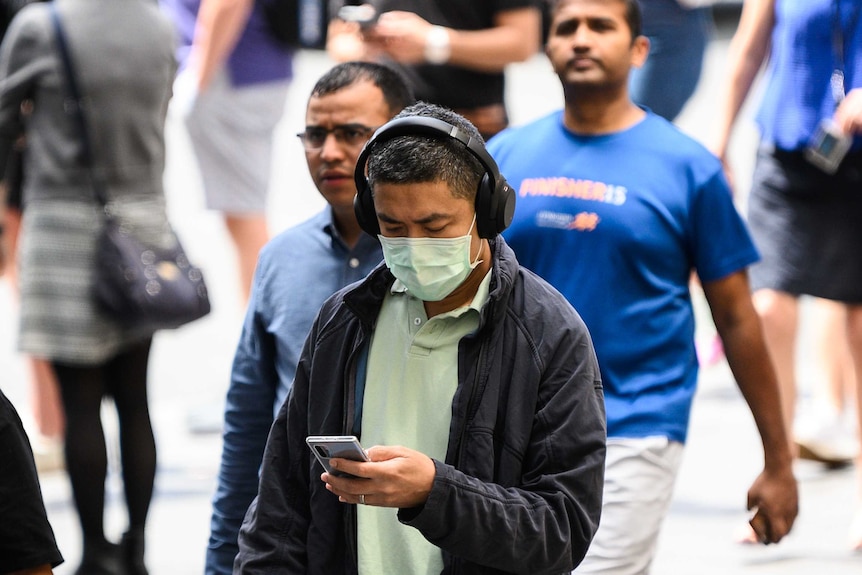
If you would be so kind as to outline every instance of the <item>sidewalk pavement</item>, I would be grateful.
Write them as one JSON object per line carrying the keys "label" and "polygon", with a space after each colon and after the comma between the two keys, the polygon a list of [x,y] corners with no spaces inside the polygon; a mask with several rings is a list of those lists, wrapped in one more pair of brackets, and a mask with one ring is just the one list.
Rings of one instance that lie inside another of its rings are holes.
{"label": "sidewalk pavement", "polygon": [[[147,536],[147,559],[152,575],[195,575],[202,574],[212,499],[222,442],[219,434],[193,434],[187,425],[190,415],[220,412],[243,312],[236,284],[232,249],[216,215],[203,211],[200,186],[193,159],[177,118],[170,118],[168,128],[168,166],[165,179],[171,216],[192,259],[204,269],[215,307],[210,316],[176,331],[160,333],[154,343],[151,365],[151,407],[159,453],[159,465]],[[670,513],[665,523],[652,573],[660,575],[762,574],[807,575],[825,568],[832,575],[862,574],[862,556],[849,553],[844,541],[856,500],[854,468],[829,471],[815,464],[799,462],[796,468],[801,493],[801,512],[792,534],[778,546],[741,546],[733,542],[734,532],[746,522],[745,491],[758,472],[763,457],[752,419],[724,362],[703,371],[694,410],[691,433]],[[283,161],[277,161],[270,222],[274,233],[309,216],[323,206],[306,171],[302,150],[293,134],[303,126],[305,100],[313,82],[330,63],[322,53],[300,53],[296,65],[296,77],[276,143]],[[538,56],[525,64],[512,67],[508,78],[513,123],[528,121],[560,106],[560,87],[544,57]],[[41,475],[47,509],[66,563],[55,570],[58,575],[72,574],[79,560],[80,535],[65,472],[52,472]],[[13,352],[17,314],[9,284],[0,278],[0,385],[27,420],[30,415],[23,361]],[[711,44],[703,85],[679,121],[683,129],[697,136],[706,134],[727,37],[726,31]],[[125,526],[121,487],[115,463],[109,475],[106,520],[108,534],[118,538]],[[753,158],[751,128],[740,129],[734,157]],[[116,462],[116,428],[112,410],[105,409],[106,428]]]}

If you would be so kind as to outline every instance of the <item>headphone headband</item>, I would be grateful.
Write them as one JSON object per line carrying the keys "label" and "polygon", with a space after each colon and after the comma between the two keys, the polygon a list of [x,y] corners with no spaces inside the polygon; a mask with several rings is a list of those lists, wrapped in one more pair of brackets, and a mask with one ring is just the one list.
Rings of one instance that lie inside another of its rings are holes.
{"label": "headphone headband", "polygon": [[374,235],[380,232],[370,188],[365,172],[368,159],[374,146],[403,136],[428,136],[439,139],[451,138],[461,143],[480,163],[485,171],[476,194],[477,227],[480,237],[491,238],[504,230],[511,222],[514,213],[515,199],[514,192],[500,173],[497,164],[484,147],[483,142],[456,126],[437,118],[425,116],[412,116],[393,119],[377,129],[359,154],[354,173],[357,194],[354,201],[354,208],[361,227],[368,233]]}

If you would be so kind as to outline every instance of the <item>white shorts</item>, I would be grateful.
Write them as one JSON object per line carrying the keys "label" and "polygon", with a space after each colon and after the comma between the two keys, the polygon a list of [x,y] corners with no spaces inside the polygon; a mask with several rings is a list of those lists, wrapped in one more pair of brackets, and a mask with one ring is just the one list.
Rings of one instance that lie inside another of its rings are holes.
{"label": "white shorts", "polygon": [[661,524],[668,511],[683,452],[683,444],[657,436],[644,438],[608,438],[602,513],[599,529],[584,560],[573,573],[627,575],[647,574],[654,555]]}
{"label": "white shorts", "polygon": [[198,161],[208,208],[232,214],[265,214],[273,151],[273,133],[284,111],[290,81],[271,82],[235,87],[229,83],[226,72],[221,71],[214,78],[208,89],[198,96],[184,120]]}

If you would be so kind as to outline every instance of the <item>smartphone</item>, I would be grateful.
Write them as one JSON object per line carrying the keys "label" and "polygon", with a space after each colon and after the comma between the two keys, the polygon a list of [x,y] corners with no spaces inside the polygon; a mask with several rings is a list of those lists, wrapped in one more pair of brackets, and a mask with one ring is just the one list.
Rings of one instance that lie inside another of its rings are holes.
{"label": "smartphone", "polygon": [[327,472],[333,475],[343,477],[356,477],[351,474],[332,469],[329,461],[333,458],[339,458],[357,461],[369,461],[368,456],[355,436],[310,436],[306,438],[306,442],[317,459]]}
{"label": "smartphone", "polygon": [[360,5],[346,5],[341,7],[338,13],[338,18],[347,22],[357,22],[362,30],[367,29],[375,25],[377,21],[378,15],[374,7],[368,4]]}

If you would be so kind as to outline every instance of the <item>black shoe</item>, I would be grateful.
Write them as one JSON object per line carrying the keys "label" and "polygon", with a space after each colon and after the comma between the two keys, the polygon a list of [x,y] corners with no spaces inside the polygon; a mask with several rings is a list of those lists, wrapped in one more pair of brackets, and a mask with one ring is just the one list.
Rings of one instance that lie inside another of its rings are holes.
{"label": "black shoe", "polygon": [[121,558],[120,547],[116,544],[104,540],[97,542],[91,542],[85,543],[81,563],[74,575],[125,575],[125,571],[122,564]]}
{"label": "black shoe", "polygon": [[148,571],[145,565],[144,559],[145,551],[145,535],[143,529],[131,529],[124,534],[120,544],[122,555],[122,562],[125,569],[125,575],[148,575]]}

